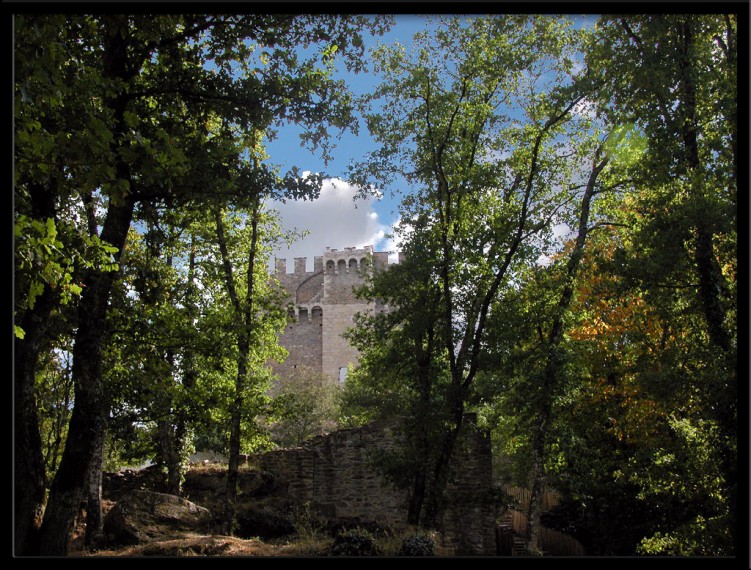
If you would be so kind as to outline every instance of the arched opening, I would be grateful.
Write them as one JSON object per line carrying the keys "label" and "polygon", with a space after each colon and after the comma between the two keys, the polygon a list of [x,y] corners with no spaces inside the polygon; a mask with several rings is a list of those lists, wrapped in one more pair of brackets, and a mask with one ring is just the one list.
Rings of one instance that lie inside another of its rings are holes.
{"label": "arched opening", "polygon": [[335,269],[335,264],[333,260],[329,260],[326,265],[326,269],[327,273],[333,273]]}
{"label": "arched opening", "polygon": [[316,306],[312,308],[311,313],[311,317],[313,322],[319,324],[323,323],[322,322],[322,309],[320,306]]}
{"label": "arched opening", "polygon": [[299,310],[299,321],[302,322],[307,322],[308,320],[308,312],[307,308],[302,308],[302,306]]}
{"label": "arched opening", "polygon": [[353,258],[349,260],[349,270],[352,271],[356,272],[358,268],[358,264],[357,260]]}
{"label": "arched opening", "polygon": [[360,260],[360,268],[362,269],[368,267],[369,263],[368,262],[368,258],[365,257]]}
{"label": "arched opening", "polygon": [[341,274],[345,273],[347,268],[346,261],[344,260],[339,260],[337,264],[337,268],[339,273]]}

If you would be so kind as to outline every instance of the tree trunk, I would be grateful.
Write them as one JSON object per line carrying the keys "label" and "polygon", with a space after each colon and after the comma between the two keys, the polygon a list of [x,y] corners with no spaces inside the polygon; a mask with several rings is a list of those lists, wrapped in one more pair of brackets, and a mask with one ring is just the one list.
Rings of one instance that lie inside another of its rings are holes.
{"label": "tree trunk", "polygon": [[[107,406],[101,378],[101,364],[103,339],[106,332],[106,318],[109,295],[115,276],[114,272],[91,271],[86,277],[84,290],[79,307],[79,317],[73,352],[73,364],[72,371],[75,384],[74,406],[63,456],[56,476],[53,482],[41,532],[40,552],[45,555],[59,556],[67,554],[70,538],[78,511],[84,495],[88,474],[97,451],[95,443],[106,426]],[[117,259],[122,251],[130,225],[134,207],[134,200],[128,196],[122,205],[110,204],[101,239],[118,248]]]}
{"label": "tree trunk", "polygon": [[106,431],[102,430],[96,437],[92,444],[94,448],[94,455],[88,474],[87,491],[86,514],[86,525],[85,544],[88,548],[93,549],[97,547],[101,542],[103,535],[102,496],[102,472],[103,466]]}
{"label": "tree trunk", "polygon": [[35,536],[42,519],[44,508],[46,479],[37,407],[34,391],[36,366],[46,331],[47,320],[56,302],[56,296],[50,286],[45,286],[44,292],[36,301],[34,309],[27,311],[21,324],[26,334],[24,339],[15,338],[14,351],[14,474],[15,481],[14,494],[15,555],[21,555],[35,553]]}
{"label": "tree trunk", "polygon": [[551,405],[552,401],[551,390],[557,380],[558,360],[549,353],[557,349],[557,340],[556,347],[549,347],[548,363],[543,373],[542,384],[540,388],[540,398],[539,409],[532,441],[532,455],[533,459],[532,472],[532,481],[527,523],[525,548],[526,554],[535,556],[543,554],[540,543],[540,522],[543,506],[543,499],[546,488],[546,471],[545,467],[548,430],[551,417]]}
{"label": "tree trunk", "polygon": [[427,498],[426,513],[426,525],[432,528],[440,528],[442,524],[442,519],[446,504],[446,492],[448,484],[454,449],[463,425],[464,413],[464,395],[462,391],[457,389],[456,399],[454,403],[454,427],[444,435],[443,442],[434,467],[432,484]]}
{"label": "tree trunk", "polygon": [[712,233],[703,220],[699,219],[697,228],[695,261],[699,275],[699,290],[704,316],[707,324],[710,341],[724,352],[728,352],[730,348],[730,337],[724,327],[725,315],[720,297],[726,285],[714,254]]}
{"label": "tree trunk", "polygon": [[[726,353],[730,348],[730,338],[724,327],[725,315],[722,305],[721,297],[726,288],[726,283],[714,255],[713,240],[713,230],[707,223],[701,211],[696,220],[695,262],[699,277],[699,295],[711,342]],[[682,96],[678,114],[682,119],[682,136],[685,153],[685,161],[690,175],[696,175],[700,165],[698,134],[700,128],[696,114],[697,101],[694,69],[695,63],[693,54],[694,46],[694,32],[692,26],[693,20],[690,16],[683,24],[682,29],[683,40],[680,65],[681,73],[680,91]],[[696,199],[703,200],[700,190]]]}
{"label": "tree trunk", "polygon": [[420,522],[420,516],[425,499],[426,493],[427,471],[428,466],[422,461],[415,475],[408,510],[407,523],[411,525],[418,526]]}
{"label": "tree trunk", "polygon": [[169,466],[171,462],[172,448],[172,428],[171,423],[166,411],[162,410],[160,414],[161,418],[157,422],[157,446],[156,463],[159,469],[162,474],[167,473],[167,476],[160,481],[160,484],[163,485],[163,491],[172,494],[166,489],[169,485],[168,481],[169,477]]}
{"label": "tree trunk", "polygon": [[169,462],[167,466],[167,493],[179,496],[182,494],[182,486],[184,471],[184,459],[183,455],[185,442],[185,425],[184,418],[180,415],[175,416],[175,424],[169,458]]}
{"label": "tree trunk", "polygon": [[237,484],[239,473],[239,458],[241,443],[241,421],[246,377],[248,372],[247,367],[247,360],[249,352],[249,345],[240,338],[238,349],[238,369],[235,387],[235,395],[231,415],[228,469],[226,483],[224,513],[224,534],[232,534],[234,530],[237,494]]}
{"label": "tree trunk", "polygon": [[[168,493],[181,496],[186,457],[189,433],[189,413],[183,400],[173,404],[175,421],[172,441],[173,445],[172,461],[168,465]],[[197,311],[196,305],[197,289],[193,281],[195,274],[195,238],[192,234],[187,281],[187,290],[185,298],[186,312],[191,319],[195,318]],[[182,357],[182,388],[187,394],[194,389],[197,377],[192,346],[184,346]]]}
{"label": "tree trunk", "polygon": [[574,248],[566,265],[565,279],[557,305],[551,328],[544,346],[545,366],[542,373],[539,395],[539,411],[534,429],[532,450],[533,456],[532,489],[528,514],[526,552],[531,555],[540,555],[540,521],[546,484],[545,460],[549,426],[551,422],[553,390],[559,385],[559,370],[563,367],[562,357],[559,347],[563,338],[564,326],[563,318],[573,299],[575,283],[584,251],[588,230],[591,202],[595,194],[595,188],[599,175],[608,163],[608,157],[601,159],[602,146],[595,153],[591,170],[581,202],[577,235]]}
{"label": "tree trunk", "polygon": [[533,444],[533,462],[532,485],[528,510],[527,533],[527,540],[525,545],[526,555],[542,555],[540,544],[540,521],[543,505],[543,499],[546,487],[545,452],[545,444],[547,429],[544,425],[539,425],[535,434]]}
{"label": "tree trunk", "polygon": [[[26,310],[19,325],[26,331],[23,339],[14,339],[14,498],[14,550],[16,555],[33,554],[36,548],[35,540],[44,510],[46,478],[37,406],[34,392],[37,365],[40,353],[46,341],[50,315],[58,302],[58,293],[45,283],[43,292],[36,300],[34,307]],[[29,194],[31,202],[31,217],[38,220],[55,219],[56,213],[53,194],[46,186],[39,184],[29,184]],[[15,295],[22,293],[17,290]]]}
{"label": "tree trunk", "polygon": [[248,254],[248,264],[246,278],[246,294],[244,306],[240,302],[224,233],[224,228],[221,209],[217,208],[215,216],[218,243],[221,255],[227,290],[233,306],[236,322],[239,327],[238,341],[237,375],[235,385],[235,393],[231,413],[229,456],[225,497],[224,528],[225,534],[231,534],[234,529],[241,439],[241,422],[244,403],[244,397],[249,369],[250,341],[252,335],[253,319],[254,271],[258,240],[258,219],[260,211],[260,200],[255,198],[251,215],[251,242]]}
{"label": "tree trunk", "polygon": [[434,350],[434,332],[431,326],[427,329],[427,346],[423,347],[424,338],[422,334],[418,334],[415,343],[417,371],[419,386],[419,399],[415,415],[416,447],[414,451],[417,455],[417,468],[414,476],[407,517],[408,524],[419,526],[421,514],[426,497],[428,473],[430,466],[431,447],[428,424],[430,420],[432,381],[430,369]]}
{"label": "tree trunk", "polygon": [[[64,452],[58,471],[52,485],[43,524],[40,530],[40,552],[45,555],[59,556],[67,554],[72,530],[84,495],[88,474],[96,452],[94,443],[105,428],[108,411],[102,384],[101,369],[103,339],[106,332],[106,318],[110,292],[116,273],[92,270],[86,275],[78,312],[78,326],[75,338],[72,373],[75,387],[74,405]],[[103,51],[103,76],[119,83],[126,82],[138,72],[139,66],[129,61],[129,25],[126,16],[104,16]],[[115,261],[119,261],[127,236],[134,211],[135,199],[131,193],[116,198],[111,196],[100,238],[116,248]],[[124,92],[105,97],[105,104],[113,113],[113,125],[111,149],[113,156],[119,156],[119,148],[127,128],[124,117],[129,98]],[[118,160],[115,164],[116,179],[133,185],[129,164]]]}

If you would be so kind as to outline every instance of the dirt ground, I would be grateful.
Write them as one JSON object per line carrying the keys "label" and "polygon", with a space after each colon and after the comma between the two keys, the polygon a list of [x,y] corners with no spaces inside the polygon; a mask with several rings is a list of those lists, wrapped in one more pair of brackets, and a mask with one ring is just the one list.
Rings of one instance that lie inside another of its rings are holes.
{"label": "dirt ground", "polygon": [[[184,534],[168,540],[155,541],[144,544],[107,548],[91,551],[84,547],[85,513],[81,512],[73,537],[71,557],[171,557],[194,556],[259,557],[305,557],[318,556],[323,552],[330,541],[296,537],[266,541],[255,538],[247,539],[221,535]],[[104,517],[121,497],[129,491],[136,489],[154,489],[157,472],[151,468],[138,471],[128,471],[117,474],[104,474],[102,508]],[[208,474],[224,474],[224,468],[216,465],[196,466],[192,468],[197,472]]]}
{"label": "dirt ground", "polygon": [[[101,557],[161,556],[170,557],[195,556],[257,557],[308,557],[317,555],[315,545],[310,543],[302,545],[298,543],[291,542],[286,544],[271,544],[255,539],[246,540],[227,536],[215,536],[187,535],[182,538],[124,547],[112,550],[100,550],[93,552],[81,550],[70,554],[75,557],[88,557],[92,556]],[[324,548],[325,544],[321,542],[319,551]]]}

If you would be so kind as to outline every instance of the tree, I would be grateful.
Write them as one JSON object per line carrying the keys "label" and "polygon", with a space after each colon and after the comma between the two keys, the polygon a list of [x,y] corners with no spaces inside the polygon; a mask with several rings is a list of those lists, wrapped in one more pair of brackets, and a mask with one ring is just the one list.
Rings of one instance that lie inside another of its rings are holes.
{"label": "tree", "polygon": [[379,299],[390,311],[371,314],[356,315],[356,327],[345,334],[361,354],[359,365],[348,377],[342,400],[341,413],[343,422],[363,423],[374,418],[400,418],[403,448],[381,458],[381,467],[394,484],[407,490],[410,497],[407,518],[409,524],[418,525],[425,500],[433,483],[431,469],[439,452],[443,426],[450,420],[445,399],[449,380],[447,363],[438,344],[442,313],[440,306],[441,292],[435,281],[434,269],[424,261],[431,251],[422,248],[418,237],[413,235],[405,247],[399,264],[390,266],[389,270],[369,274],[367,283],[356,293],[364,299]]}
{"label": "tree", "polygon": [[[220,208],[215,209],[216,241],[220,252],[226,290],[231,303],[233,327],[237,332],[236,347],[236,377],[231,415],[229,462],[225,495],[225,510],[224,517],[225,533],[231,534],[235,521],[235,509],[241,440],[241,424],[247,390],[259,384],[259,379],[270,376],[264,366],[269,358],[278,358],[280,349],[276,342],[278,331],[286,325],[286,314],[279,299],[269,299],[273,291],[268,284],[268,273],[261,268],[265,258],[258,254],[261,246],[261,216],[260,189],[255,189],[248,221],[250,233],[244,248],[247,257],[235,265],[230,257],[225,230],[224,214]],[[236,273],[246,276],[242,281],[236,277]],[[266,284],[266,293],[258,291]]]}
{"label": "tree", "polygon": [[423,262],[439,288],[440,323],[435,335],[435,350],[445,360],[450,381],[444,393],[447,416],[431,475],[432,482],[425,519],[428,525],[438,524],[451,458],[477,374],[490,307],[509,283],[513,267],[532,252],[529,239],[549,228],[566,196],[572,162],[566,155],[564,134],[577,128],[573,111],[583,96],[570,89],[577,32],[564,21],[546,17],[508,16],[491,18],[447,19],[433,37],[416,36],[417,49],[411,56],[400,46],[380,49],[374,54],[378,67],[387,77],[374,96],[386,99],[382,112],[368,115],[369,128],[382,147],[356,168],[361,185],[374,187],[373,178],[386,184],[397,174],[418,189],[403,201],[401,219],[427,251]]}
{"label": "tree", "polygon": [[[21,554],[35,549],[36,530],[41,522],[46,492],[36,400],[34,396],[35,378],[41,354],[55,333],[49,330],[59,304],[74,304],[82,290],[81,271],[94,267],[105,273],[116,268],[111,259],[113,248],[100,240],[91,226],[95,215],[91,181],[101,176],[101,149],[105,142],[98,113],[88,98],[76,98],[77,94],[99,82],[99,75],[84,65],[89,57],[83,45],[68,42],[70,37],[87,31],[76,30],[76,25],[67,26],[62,15],[37,19],[19,15],[16,19],[15,51],[14,226],[15,258],[14,291],[15,342],[14,347],[14,431],[16,492],[14,510],[15,552]],[[84,221],[81,227],[75,220],[80,216]]]}
{"label": "tree", "polygon": [[271,439],[282,447],[300,446],[305,441],[317,435],[322,435],[335,430],[337,426],[337,410],[339,386],[323,373],[309,368],[302,367],[297,369],[278,386],[272,389],[271,394],[274,399],[274,403],[279,409],[279,419],[270,425]]}
{"label": "tree", "polygon": [[203,253],[202,246],[198,243],[193,212],[186,208],[165,209],[144,204],[136,214],[144,227],[141,232],[131,230],[121,258],[123,269],[111,292],[104,357],[104,380],[111,395],[109,423],[125,430],[124,424],[133,424],[135,415],[142,425],[155,426],[153,435],[154,453],[149,458],[163,469],[165,477],[163,491],[180,496],[182,481],[192,443],[190,435],[193,420],[202,414],[195,393],[196,376],[200,373],[195,364],[196,352],[210,353],[212,341],[200,337],[200,315],[206,304],[200,302],[197,260]]}
{"label": "tree", "polygon": [[[733,532],[737,491],[737,302],[736,267],[738,158],[737,93],[737,14],[712,14],[604,18],[589,50],[588,66],[601,85],[600,97],[609,104],[609,113],[621,123],[630,122],[643,132],[648,145],[636,177],[637,199],[624,215],[632,230],[615,256],[627,284],[645,292],[645,301],[660,312],[666,322],[682,323],[694,315],[692,336],[695,341],[687,354],[690,365],[686,375],[670,379],[676,393],[697,390],[691,399],[702,411],[690,414],[692,428],[717,444],[714,448],[722,473],[722,494],[727,497],[728,527]],[[698,528],[705,524],[696,518]]]}
{"label": "tree", "polygon": [[[671,204],[676,215],[687,217],[688,223],[675,228],[693,241],[691,265],[698,276],[700,309],[705,319],[710,342],[726,353],[731,349],[731,335],[727,329],[728,315],[733,306],[728,297],[727,279],[716,261],[715,243],[720,234],[734,234],[734,213],[737,202],[737,47],[735,14],[707,16],[655,16],[636,18],[605,19],[588,62],[603,83],[601,90],[603,99],[610,98],[619,110],[614,115],[643,129],[649,145],[644,167],[651,167],[650,185],[654,192],[654,205],[664,204],[666,193],[680,192],[679,202]],[[647,79],[640,84],[629,70],[635,60],[650,73],[638,75]],[[618,50],[618,58],[605,63]]]}
{"label": "tree", "polygon": [[[283,119],[307,126],[304,137],[312,147],[325,146],[328,126],[346,127],[352,123],[347,94],[316,64],[322,59],[329,68],[334,55],[344,54],[353,67],[361,65],[357,56],[362,44],[359,34],[361,27],[380,28],[380,19],[370,23],[361,18],[274,16],[92,16],[45,16],[17,18],[17,43],[24,48],[16,51],[16,115],[21,133],[29,133],[33,157],[17,145],[17,155],[29,166],[27,178],[17,177],[17,202],[40,195],[52,204],[62,192],[47,180],[69,179],[69,188],[80,189],[80,200],[91,205],[92,192],[99,191],[105,213],[100,238],[118,262],[136,208],[139,202],[190,200],[203,193],[239,191],[216,182],[229,179],[225,172],[237,166],[224,151],[223,139],[209,135],[205,122],[218,115],[233,126],[232,137],[243,138],[249,125],[262,130]],[[76,388],[75,401],[63,458],[52,486],[41,531],[43,554],[64,554],[85,484],[80,474],[91,465],[96,454],[91,435],[103,432],[107,408],[102,389],[101,355],[108,301],[115,275],[105,266],[89,267],[82,279],[72,371]],[[21,444],[29,443],[22,465],[33,480],[40,445],[25,427],[33,424],[29,404],[18,407]],[[61,111],[42,123],[37,97],[40,74],[53,72],[51,101]],[[37,486],[15,507],[28,529],[42,499]],[[33,166],[33,158],[58,139],[68,141],[78,132],[84,133],[82,141],[61,147],[61,152],[52,154],[53,166],[46,159]],[[304,60],[291,56],[297,45],[324,44],[321,51]],[[29,375],[17,373],[17,395],[28,394]],[[40,39],[52,57],[39,58],[35,52]],[[26,535],[17,536],[17,548],[25,546]]]}
{"label": "tree", "polygon": [[[575,527],[587,533],[593,552],[603,554],[727,555],[733,552],[736,436],[735,349],[735,253],[734,104],[734,17],[661,17],[601,18],[587,46],[587,77],[593,88],[590,93],[600,117],[615,125],[629,143],[610,157],[620,162],[627,191],[599,196],[592,210],[597,231],[587,231],[587,247],[579,261],[578,278],[567,287],[564,277],[578,247],[572,244],[549,266],[519,276],[519,290],[501,307],[491,333],[509,348],[486,355],[503,371],[497,374],[500,413],[512,414],[517,443],[525,460],[539,460],[541,449],[549,455],[541,465],[572,510]],[[556,320],[562,327],[558,353],[557,382],[538,395],[526,376],[538,377],[551,361],[545,355]],[[547,447],[535,450],[537,429],[526,418],[540,418],[540,398],[549,405]],[[501,329],[514,322],[513,335]],[[561,305],[568,287],[570,301]]]}

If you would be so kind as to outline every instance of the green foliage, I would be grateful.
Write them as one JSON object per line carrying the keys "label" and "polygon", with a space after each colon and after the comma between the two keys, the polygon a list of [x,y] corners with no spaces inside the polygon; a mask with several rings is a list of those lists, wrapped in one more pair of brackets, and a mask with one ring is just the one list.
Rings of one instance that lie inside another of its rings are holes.
{"label": "green foliage", "polygon": [[415,534],[410,536],[405,537],[402,543],[400,554],[402,556],[417,556],[424,557],[435,556],[435,542],[432,537],[424,534]]}
{"label": "green foliage", "polygon": [[373,535],[368,531],[359,527],[357,528],[344,530],[339,532],[329,550],[328,554],[331,556],[379,556],[381,551]]}
{"label": "green foliage", "polygon": [[[388,305],[391,312],[359,316],[348,337],[363,355],[340,396],[339,423],[348,427],[395,415],[405,418],[402,450],[379,457],[379,466],[397,486],[415,491],[421,475],[439,502],[443,454],[465,408],[479,411],[481,425],[491,430],[499,480],[528,485],[544,430],[544,468],[549,484],[563,496],[566,521],[596,554],[733,555],[737,512],[737,17],[733,14],[602,17],[592,30],[577,30],[567,19],[522,15],[437,19],[435,34],[419,34],[412,53],[400,45],[378,47],[371,57],[384,82],[362,104],[369,130],[382,147],[353,166],[351,181],[367,189],[393,189],[401,178],[410,186],[399,209],[405,263],[373,277],[360,294]],[[312,377],[284,386],[272,401],[266,360],[284,358],[276,337],[286,318],[278,290],[265,270],[272,245],[281,238],[272,214],[260,206],[267,199],[314,199],[324,176],[280,172],[263,146],[286,121],[301,125],[303,144],[329,158],[331,129],[356,129],[354,100],[333,74],[336,60],[361,70],[364,31],[382,32],[389,19],[324,15],[161,15],[16,15],[14,57],[14,157],[15,337],[29,338],[19,323],[53,293],[34,390],[48,478],[59,465],[72,405],[71,335],[77,328],[76,309],[92,276],[114,276],[98,368],[109,422],[107,469],[165,457],[169,448],[184,459],[193,442],[220,451],[258,451],[273,445],[265,424],[276,424],[277,443],[296,444],[328,427],[335,393]],[[583,248],[561,244],[552,227],[579,224],[582,187],[598,146],[610,162],[598,179]],[[357,555],[379,552],[371,534],[355,528],[338,536],[331,553]],[[130,206],[136,223],[120,249],[102,240],[100,230]],[[426,537],[414,536],[409,549],[434,551]],[[379,113],[369,106],[376,98],[384,104]]]}
{"label": "green foliage", "polygon": [[307,368],[297,368],[293,374],[289,375],[272,391],[275,406],[278,407],[278,420],[270,428],[274,442],[283,447],[298,446],[311,437],[328,433],[335,430],[337,426],[338,397],[341,390],[340,386],[321,373]]}
{"label": "green foliage", "polygon": [[728,517],[716,517],[707,520],[699,514],[694,520],[677,527],[674,531],[667,533],[658,532],[653,536],[642,540],[638,547],[638,552],[642,554],[664,556],[732,556],[734,551],[733,537],[728,527]]}
{"label": "green foliage", "polygon": [[[45,285],[59,291],[60,304],[66,305],[81,294],[82,290],[80,282],[76,282],[74,277],[85,269],[96,268],[101,271],[116,271],[118,267],[111,257],[118,249],[105,243],[96,236],[75,236],[73,226],[63,226],[67,235],[61,236],[58,230],[58,226],[52,218],[40,221],[21,214],[16,219],[14,226],[14,235],[16,274],[16,315],[22,314],[24,310],[34,308],[37,297],[43,293]],[[21,339],[25,333],[19,326],[15,324],[15,335]],[[67,249],[61,238],[76,244]]]}
{"label": "green foliage", "polygon": [[51,481],[58,467],[67,435],[69,418],[71,414],[74,391],[70,367],[71,363],[70,353],[63,350],[56,352],[51,352],[42,364],[36,376],[37,384],[34,388],[39,412],[39,429],[42,441],[42,450],[47,479]]}
{"label": "green foliage", "polygon": [[429,518],[438,520],[455,440],[465,409],[480,402],[474,384],[488,354],[508,350],[488,338],[489,323],[516,288],[516,271],[535,262],[550,247],[552,224],[567,219],[559,213],[579,189],[570,182],[588,174],[582,165],[590,160],[598,141],[592,119],[575,110],[584,97],[572,64],[581,36],[566,19],[521,15],[440,19],[435,35],[417,35],[412,54],[399,45],[379,47],[373,54],[384,80],[371,98],[382,99],[382,112],[366,114],[370,131],[382,147],[352,169],[361,187],[387,187],[397,177],[402,177],[415,189],[400,203],[401,224],[407,263],[391,277],[376,280],[370,297],[386,299],[390,307],[399,307],[392,316],[360,321],[362,331],[351,337],[362,353],[364,374],[359,395],[392,393],[391,408],[404,410],[412,423],[400,481],[414,481],[416,497],[423,480],[429,487]]}

